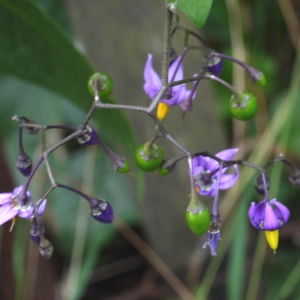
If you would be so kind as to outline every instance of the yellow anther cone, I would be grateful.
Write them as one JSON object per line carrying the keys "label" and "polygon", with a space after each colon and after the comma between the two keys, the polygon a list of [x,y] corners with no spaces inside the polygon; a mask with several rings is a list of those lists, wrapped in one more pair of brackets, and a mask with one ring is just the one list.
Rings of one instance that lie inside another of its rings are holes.
{"label": "yellow anther cone", "polygon": [[157,117],[160,121],[164,119],[168,113],[170,109],[170,106],[163,102],[159,102],[157,108]]}
{"label": "yellow anther cone", "polygon": [[270,247],[274,252],[275,254],[276,252],[276,250],[278,246],[279,234],[279,230],[276,230],[272,231],[265,231],[266,238],[268,243]]}

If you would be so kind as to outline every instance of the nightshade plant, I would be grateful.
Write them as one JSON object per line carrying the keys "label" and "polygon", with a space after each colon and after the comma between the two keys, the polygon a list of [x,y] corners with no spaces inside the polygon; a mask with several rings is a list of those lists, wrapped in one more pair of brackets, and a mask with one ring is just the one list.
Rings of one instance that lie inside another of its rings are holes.
{"label": "nightshade plant", "polygon": [[[256,229],[265,231],[269,245],[275,252],[278,244],[279,234],[278,230],[287,223],[290,214],[288,208],[275,199],[269,200],[269,182],[266,176],[266,169],[274,163],[280,162],[288,165],[291,169],[290,181],[295,185],[300,185],[300,171],[282,157],[274,160],[262,167],[247,162],[243,160],[232,160],[239,149],[226,149],[214,155],[206,151],[200,151],[192,152],[178,142],[167,130],[162,122],[171,106],[179,106],[185,111],[192,111],[192,102],[196,97],[198,85],[201,80],[211,80],[221,84],[232,93],[232,98],[228,99],[231,113],[240,120],[248,120],[254,117],[258,108],[257,100],[254,95],[246,91],[239,91],[219,77],[223,67],[223,60],[229,60],[238,64],[246,70],[252,83],[263,86],[267,83],[262,72],[232,57],[217,52],[209,47],[202,37],[188,29],[180,27],[177,21],[173,23],[174,12],[176,11],[176,1],[167,1],[162,67],[161,77],[155,72],[152,66],[153,55],[148,54],[144,72],[145,83],[143,88],[152,101],[148,107],[117,104],[102,103],[102,95],[108,96],[112,91],[112,82],[110,77],[104,72],[93,74],[88,81],[89,90],[94,98],[91,107],[84,120],[78,127],[66,125],[40,125],[25,117],[14,116],[13,120],[19,123],[19,154],[17,160],[17,167],[22,174],[27,177],[25,183],[11,192],[0,194],[0,224],[12,219],[15,223],[18,217],[31,219],[30,237],[39,247],[41,255],[46,258],[50,258],[54,248],[45,237],[46,232],[41,222],[41,217],[46,205],[46,198],[55,188],[62,188],[79,195],[89,203],[91,216],[97,221],[108,224],[113,222],[114,214],[112,206],[105,200],[90,196],[75,188],[56,181],[48,159],[49,155],[57,149],[72,140],[76,140],[82,146],[99,146],[104,149],[111,161],[114,170],[121,173],[129,173],[129,165],[126,159],[116,154],[106,145],[101,140],[101,136],[88,124],[95,111],[99,109],[115,109],[141,112],[152,118],[156,125],[158,130],[148,141],[144,141],[136,153],[136,159],[139,167],[145,171],[153,171],[159,168],[159,174],[164,175],[174,171],[176,164],[183,159],[187,161],[191,188],[190,199],[186,212],[187,224],[196,235],[206,235],[207,239],[203,247],[209,246],[212,255],[217,255],[217,248],[221,235],[220,227],[221,219],[219,212],[219,190],[225,190],[230,188],[238,181],[239,173],[238,166],[242,165],[256,170],[259,174],[255,184],[257,190],[265,199],[258,204],[251,203],[248,215],[251,223]],[[42,162],[45,162],[51,186],[42,198],[37,201],[32,200],[29,190],[29,186]],[[23,132],[25,128],[28,134],[41,134],[42,146],[42,153],[38,161],[34,164],[23,148]],[[190,78],[184,78],[183,71],[185,56],[191,50],[204,52],[202,62],[195,70],[195,75]],[[183,153],[177,157],[163,159],[163,152],[157,141],[162,137]],[[47,148],[45,132],[49,130],[66,130],[69,134],[56,144]],[[178,56],[172,44],[173,37],[179,30],[185,33],[185,44]],[[200,199],[198,194],[213,197],[213,202],[211,208],[207,207]],[[188,42],[191,35],[198,40],[200,46],[190,46]],[[193,88],[187,91],[186,86],[189,82],[193,83]],[[234,173],[228,173],[230,166]]]}

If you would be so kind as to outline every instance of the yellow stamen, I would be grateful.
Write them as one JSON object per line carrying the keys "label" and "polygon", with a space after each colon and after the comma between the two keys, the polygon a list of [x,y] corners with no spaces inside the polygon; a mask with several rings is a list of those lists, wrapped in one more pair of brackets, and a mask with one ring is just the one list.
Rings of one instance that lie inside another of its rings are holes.
{"label": "yellow stamen", "polygon": [[274,252],[275,255],[276,251],[276,250],[278,246],[279,234],[279,230],[276,230],[272,231],[265,231],[266,238],[268,243],[270,247]]}
{"label": "yellow stamen", "polygon": [[158,103],[157,112],[157,117],[159,120],[163,120],[166,116],[168,113],[170,109],[170,106],[164,103],[165,102],[160,102]]}
{"label": "yellow stamen", "polygon": [[197,186],[195,189],[197,193],[199,192],[199,188]]}
{"label": "yellow stamen", "polygon": [[9,232],[12,232],[13,229],[15,224],[18,219],[18,216],[16,216],[12,218],[12,222],[11,226],[9,230]]}

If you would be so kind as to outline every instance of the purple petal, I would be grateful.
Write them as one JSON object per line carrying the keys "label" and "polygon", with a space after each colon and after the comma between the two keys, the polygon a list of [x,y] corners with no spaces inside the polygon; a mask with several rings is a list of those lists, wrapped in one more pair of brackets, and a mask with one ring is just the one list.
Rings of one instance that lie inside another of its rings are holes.
{"label": "purple petal", "polygon": [[232,159],[238,151],[240,149],[236,148],[229,148],[231,149],[227,149],[220,152],[216,154],[216,156],[223,160],[232,160]]}
{"label": "purple petal", "polygon": [[152,99],[154,99],[156,96],[158,92],[161,87],[162,82],[161,79],[155,71],[152,66],[152,55],[150,54],[148,54],[148,58],[145,66],[144,73],[145,84],[144,85],[144,90],[148,96]]}
{"label": "purple petal", "polygon": [[272,205],[274,212],[277,216],[277,217],[281,222],[282,220],[283,225],[287,222],[290,216],[290,212],[288,208],[284,205],[279,202],[275,199],[273,199],[269,201]]}
{"label": "purple petal", "polygon": [[281,225],[270,203],[268,202],[266,202],[265,216],[263,229],[265,230],[269,230],[270,231],[275,230],[281,227]]}
{"label": "purple petal", "polygon": [[[175,60],[174,60],[170,66],[169,71],[169,82],[171,82],[181,80],[183,79],[183,71],[182,56],[180,56]],[[175,89],[179,87],[179,86],[174,86]],[[181,86],[183,85],[179,85]]]}
{"label": "purple petal", "polygon": [[[214,155],[223,160],[232,160],[232,159],[236,153],[237,153],[239,149],[237,148],[230,148],[232,149],[227,149],[217,153],[217,154]],[[215,160],[211,159],[210,166],[209,165],[210,170],[214,170],[218,168],[219,168],[219,163]],[[222,172],[225,172],[227,169],[228,168],[223,168]]]}
{"label": "purple petal", "polygon": [[255,202],[252,202],[250,208],[248,212],[248,215],[252,225],[256,228],[260,230],[264,229],[261,227],[262,221],[263,223],[265,216],[266,202],[265,200],[256,205]]}
{"label": "purple petal", "polygon": [[47,201],[45,198],[44,200],[40,206],[39,206],[38,210],[38,214],[40,217],[43,213],[46,207]]}
{"label": "purple petal", "polygon": [[11,193],[0,193],[0,205],[1,205],[11,202],[11,201],[13,194]]}
{"label": "purple petal", "polygon": [[0,207],[0,225],[2,225],[2,224],[16,216],[18,212],[18,210],[13,209],[13,208],[10,203],[6,204],[5,204]]}
{"label": "purple petal", "polygon": [[[219,189],[224,190],[230,188],[237,182],[239,175],[238,169],[235,165],[236,170],[236,174],[223,174],[220,179]],[[217,177],[217,174],[216,175]]]}
{"label": "purple petal", "polygon": [[23,211],[19,210],[19,214],[18,212],[19,217],[28,219],[32,217],[34,214],[34,207],[32,203],[28,208],[27,206],[27,209]]}
{"label": "purple petal", "polygon": [[214,197],[216,193],[216,184],[213,184],[210,188],[209,190],[203,190],[199,188],[199,194],[204,195],[202,196],[207,196]]}
{"label": "purple petal", "polygon": [[205,170],[208,171],[212,171],[214,170],[210,168],[211,160],[209,157],[198,156],[193,159],[193,169],[196,169],[198,167],[202,167],[204,171]]}
{"label": "purple petal", "polygon": [[180,101],[180,98],[179,98],[182,92],[182,89],[184,89],[184,86],[179,86],[179,88],[177,89],[171,88],[170,94],[171,92],[172,96],[173,97],[169,97],[171,98],[164,97],[161,101],[171,106],[177,105],[184,100]]}

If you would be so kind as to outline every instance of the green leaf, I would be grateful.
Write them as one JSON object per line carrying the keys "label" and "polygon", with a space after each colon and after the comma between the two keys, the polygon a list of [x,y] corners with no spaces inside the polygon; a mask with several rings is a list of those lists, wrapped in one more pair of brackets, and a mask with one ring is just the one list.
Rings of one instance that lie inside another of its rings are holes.
{"label": "green leaf", "polygon": [[[72,42],[65,34],[53,19],[33,2],[26,0],[0,0],[0,72],[12,75],[39,85],[52,91],[62,96],[75,104],[82,109],[87,112],[91,106],[93,99],[89,94],[87,90],[87,81],[91,74],[95,72],[87,60],[75,47]],[[135,142],[128,123],[124,115],[121,111],[114,111],[106,110],[99,113],[100,117],[98,121],[102,130],[109,129],[110,139],[113,141],[121,141],[127,152],[132,152],[135,147]],[[112,102],[112,99],[101,99],[105,102]],[[78,124],[82,121],[78,119]],[[123,129],[121,132],[119,128]]]}
{"label": "green leaf", "polygon": [[203,27],[209,14],[210,9],[212,4],[212,0],[177,0],[177,4],[178,6],[188,17],[196,26],[200,28]]}

